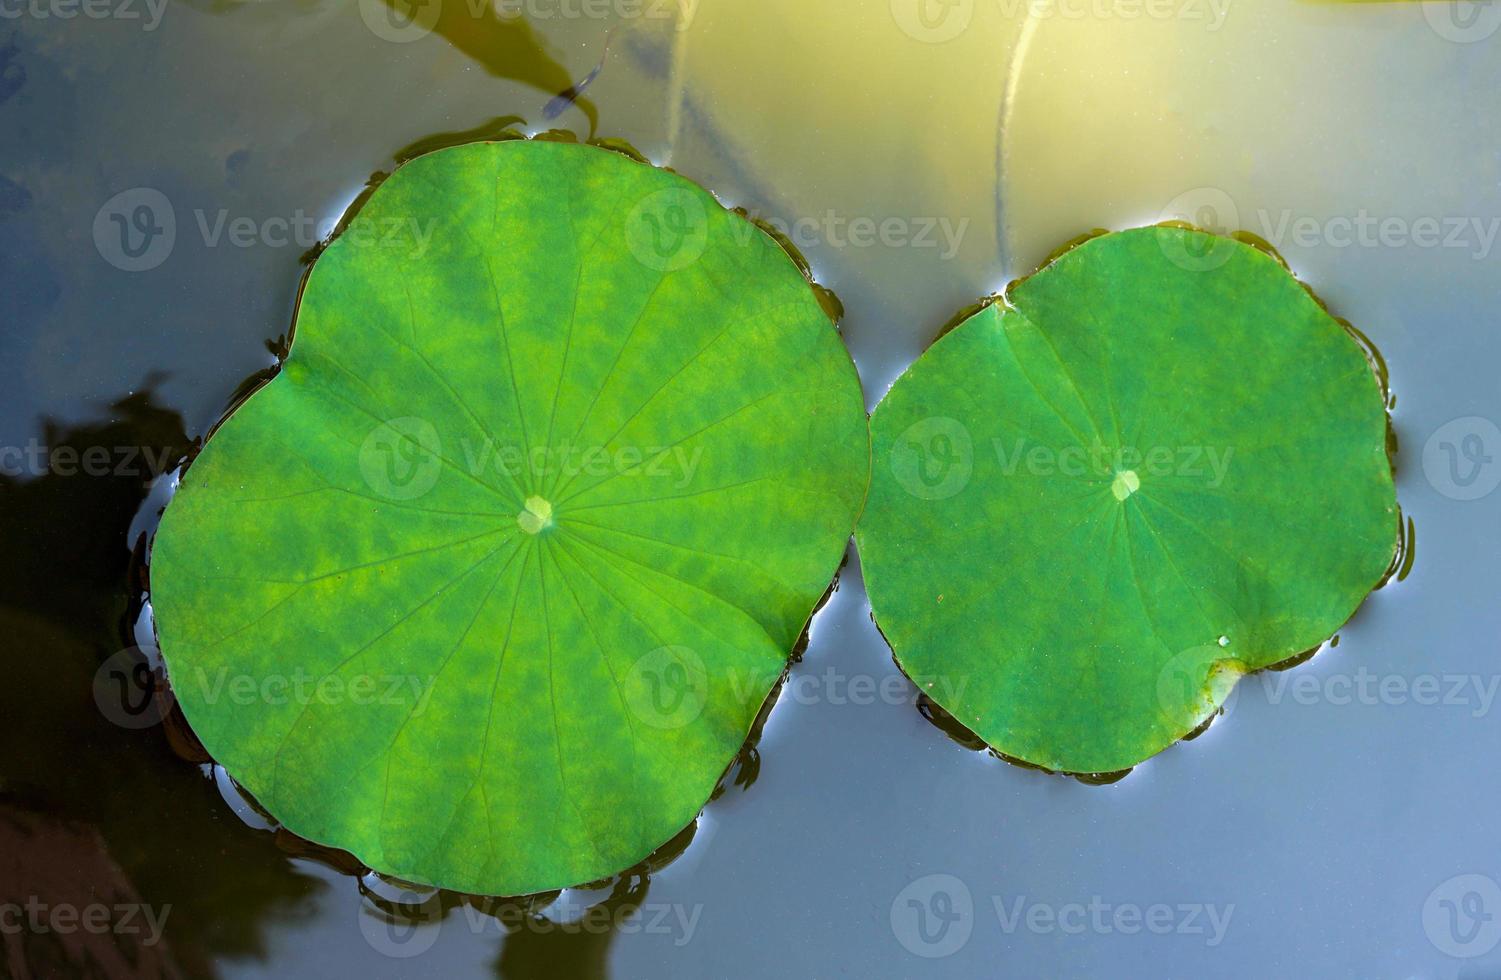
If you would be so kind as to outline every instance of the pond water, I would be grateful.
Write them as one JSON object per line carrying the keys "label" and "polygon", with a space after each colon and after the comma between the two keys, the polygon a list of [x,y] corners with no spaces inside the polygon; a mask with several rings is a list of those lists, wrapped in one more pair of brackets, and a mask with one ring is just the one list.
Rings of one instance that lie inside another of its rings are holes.
{"label": "pond water", "polygon": [[[1501,385],[1501,116],[1501,6],[1478,4],[1180,0],[864,0],[816,5],[785,0],[496,0],[263,0],[0,0],[0,421],[1,618],[13,677],[0,789],[0,903],[138,905],[162,920],[159,942],[140,932],[5,934],[39,976],[79,974],[67,957],[87,949],[98,976],[322,977],[995,976],[1482,977],[1501,975],[1501,856],[1491,824],[1501,810],[1501,616],[1493,596],[1501,539]],[[1216,724],[1106,787],[1023,769],[962,747],[923,716],[870,617],[854,552],[762,731],[753,765],[706,810],[683,853],[661,870],[598,892],[566,891],[552,906],[476,908],[440,894],[393,920],[353,877],[273,832],[179,736],[120,711],[101,666],[129,641],[133,530],[152,475],[218,419],[246,379],[271,367],[291,316],[304,255],[399,151],[443,134],[496,132],[509,116],[527,133],[555,127],[624,141],[783,228],[845,305],[844,331],[872,406],[951,315],[1087,231],[1178,218],[1267,238],[1331,307],[1370,337],[1390,365],[1400,501],[1419,533],[1413,572],[1373,595],[1331,647],[1289,672],[1249,678]],[[602,69],[571,106],[553,100],[602,63]]]}

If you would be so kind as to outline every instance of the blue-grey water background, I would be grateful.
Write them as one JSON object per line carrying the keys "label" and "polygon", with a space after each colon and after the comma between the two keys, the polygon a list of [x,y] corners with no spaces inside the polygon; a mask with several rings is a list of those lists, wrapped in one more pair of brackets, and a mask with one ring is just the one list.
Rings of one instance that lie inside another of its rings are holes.
{"label": "blue-grey water background", "polygon": [[[108,875],[117,893],[170,913],[147,968],[219,977],[960,977],[1489,977],[1501,975],[1501,726],[1497,709],[1501,450],[1501,259],[1491,248],[1501,215],[1501,137],[1493,95],[1501,78],[1501,11],[1484,4],[1270,5],[1236,41],[1234,16],[1196,52],[1183,25],[1123,27],[1114,44],[1140,44],[1161,76],[1114,105],[1106,96],[1135,75],[1097,60],[1110,20],[1095,9],[1093,35],[1060,14],[1005,37],[965,75],[944,76],[946,38],[941,23],[882,0],[797,17],[770,3],[768,29],[688,47],[678,13],[656,24],[643,4],[543,2],[428,14],[349,0],[2,1],[0,42],[0,445],[11,449],[0,485],[1,609],[15,680],[0,771],[0,806],[56,829],[58,877]],[[288,331],[304,253],[402,146],[513,114],[527,133],[555,126],[627,140],[735,204],[804,228],[797,243],[847,308],[843,328],[872,405],[951,314],[1090,228],[1206,214],[1273,238],[1296,272],[1375,341],[1391,367],[1400,501],[1418,531],[1413,574],[1373,595],[1330,648],[1289,673],[1246,681],[1225,718],[1107,787],[1026,770],[962,748],[920,714],[869,614],[854,553],[760,737],[758,778],[709,805],[685,854],[638,888],[608,928],[549,925],[603,895],[567,893],[549,916],[509,927],[460,905],[410,930],[389,925],[348,875],[285,849],[201,767],[174,754],[161,727],[121,728],[95,705],[96,671],[123,643],[132,524],[149,474],[117,450],[180,448],[216,422],[243,380],[275,363],[268,343]],[[40,472],[16,449],[106,446],[112,463],[96,475]],[[598,63],[607,29],[627,26],[583,103],[545,121],[543,106]],[[110,214],[163,219],[165,199],[176,236],[129,255]],[[901,232],[866,242],[849,222],[863,218]],[[1286,17],[1284,50],[1262,36],[1269,16]],[[879,44],[914,50],[911,67],[886,59]],[[965,152],[990,155],[977,178]]]}

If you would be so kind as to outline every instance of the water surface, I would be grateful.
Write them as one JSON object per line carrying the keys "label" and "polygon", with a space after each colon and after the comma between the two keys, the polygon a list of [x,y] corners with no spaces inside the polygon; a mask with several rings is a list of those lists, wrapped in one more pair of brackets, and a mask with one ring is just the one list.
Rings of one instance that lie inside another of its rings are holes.
{"label": "water surface", "polygon": [[[1501,144],[1490,97],[1501,80],[1501,34],[1482,5],[1293,3],[1160,5],[1172,15],[1127,17],[1110,4],[1031,8],[976,0],[927,17],[899,1],[588,7],[534,0],[519,20],[450,0],[408,19],[350,0],[170,3],[153,13],[140,1],[103,19],[25,15],[0,22],[0,447],[106,447],[111,463],[93,476],[11,467],[0,481],[4,621],[17,680],[0,782],[3,850],[30,858],[2,887],[45,864],[54,901],[86,902],[90,887],[171,912],[136,973],[226,977],[611,976],[1172,976],[1483,977],[1501,974],[1501,860],[1490,823],[1501,806],[1495,568],[1501,540],[1499,437],[1474,419],[1499,419]],[[758,742],[758,777],[711,803],[684,854],[661,871],[596,893],[567,893],[540,918],[435,899],[413,930],[392,929],[354,879],[272,834],[158,726],[134,731],[112,722],[91,697],[98,668],[124,644],[132,524],[153,466],[207,431],[245,379],[270,366],[290,320],[303,254],[402,147],[505,117],[623,139],[763,218],[779,220],[846,307],[844,331],[873,404],[951,315],[1080,233],[1177,217],[1267,237],[1334,309],[1371,337],[1391,365],[1400,499],[1422,539],[1414,573],[1373,596],[1330,648],[1290,673],[1251,681],[1212,729],[1102,788],[1019,768],[962,748],[920,714],[871,620],[853,555]],[[170,202],[176,237],[132,257],[95,224],[107,201],[142,187],[109,214]],[[547,122],[543,107],[598,64],[607,30],[619,23],[609,60],[578,102]],[[607,909],[606,926],[559,926],[590,903]],[[1171,909],[1169,929],[1130,928],[1156,905]]]}

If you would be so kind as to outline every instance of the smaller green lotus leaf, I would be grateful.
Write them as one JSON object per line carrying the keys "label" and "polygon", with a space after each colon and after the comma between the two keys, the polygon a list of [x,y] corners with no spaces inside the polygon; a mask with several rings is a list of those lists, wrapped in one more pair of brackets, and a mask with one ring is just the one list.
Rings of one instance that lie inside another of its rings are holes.
{"label": "smaller green lotus leaf", "polygon": [[1380,581],[1394,556],[1398,522],[1382,387],[1358,343],[1274,257],[1247,244],[1179,227],[1152,227],[1097,237],[1067,251],[940,338],[894,385],[871,418],[874,461],[870,496],[856,536],[873,611],[903,668],[943,708],[1002,754],[1053,770],[1096,774],[1127,769],[1190,733],[1222,705],[1240,675],[1296,656],[1329,638]]}
{"label": "smaller green lotus leaf", "polygon": [[313,265],[283,370],[213,433],[166,510],[153,547],[152,596],[164,658],[187,718],[210,752],[291,832],[350,851],[381,872],[472,893],[527,894],[600,879],[637,863],[691,822],[738,751],[843,553],[867,488],[868,427],[855,368],[806,278],[773,240],[687,180],[591,145],[511,140],[443,149],[400,166]]}

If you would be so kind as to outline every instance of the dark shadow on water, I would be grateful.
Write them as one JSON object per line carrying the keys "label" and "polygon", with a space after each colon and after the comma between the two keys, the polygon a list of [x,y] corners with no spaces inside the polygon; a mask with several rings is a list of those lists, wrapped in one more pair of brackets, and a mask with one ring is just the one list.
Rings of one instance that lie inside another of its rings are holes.
{"label": "dark shadow on water", "polygon": [[[551,97],[568,89],[576,82],[574,75],[546,51],[544,39],[524,20],[503,18],[492,3],[452,2],[440,3],[432,30],[458,50],[479,64],[491,75],[522,82]],[[439,0],[383,0],[397,23],[422,15],[421,7]],[[592,131],[598,124],[597,108],[588,98],[581,96],[573,103],[586,114]]]}
{"label": "dark shadow on water", "polygon": [[181,457],[188,445],[181,415],[158,404],[151,378],[138,390],[106,406],[99,421],[71,425],[47,420],[20,466],[13,456],[0,476],[0,627],[7,641],[6,745],[0,768],[0,903],[143,904],[159,911],[171,906],[159,943],[96,946],[83,931],[39,939],[35,930],[4,936],[4,975],[33,976],[212,976],[217,957],[265,957],[264,925],[297,917],[321,883],[297,871],[272,843],[227,816],[212,781],[176,758],[158,731],[132,727],[130,693],[110,680],[128,607],[129,528],[157,468]]}
{"label": "dark shadow on water", "polygon": [[660,932],[684,921],[677,907],[656,906],[646,901],[654,875],[678,858],[691,844],[698,829],[695,821],[635,868],[600,882],[589,883],[574,889],[517,897],[485,897],[411,885],[367,872],[359,875],[361,929],[374,946],[402,959],[435,944],[443,932],[462,931],[477,937],[501,937],[501,950],[491,967],[502,980],[534,980],[557,977],[588,979],[609,977],[608,952],[614,937],[622,932]]}
{"label": "dark shadow on water", "polygon": [[[543,931],[525,925],[511,929],[495,967],[496,974],[503,980],[541,980],[555,977],[602,978],[608,976],[608,950],[615,931],[613,927],[601,931],[581,921],[571,932],[553,927]],[[591,908],[587,915],[595,915],[598,909],[597,922],[618,923],[623,915],[639,915],[650,886],[649,877],[620,878],[603,902]]]}

